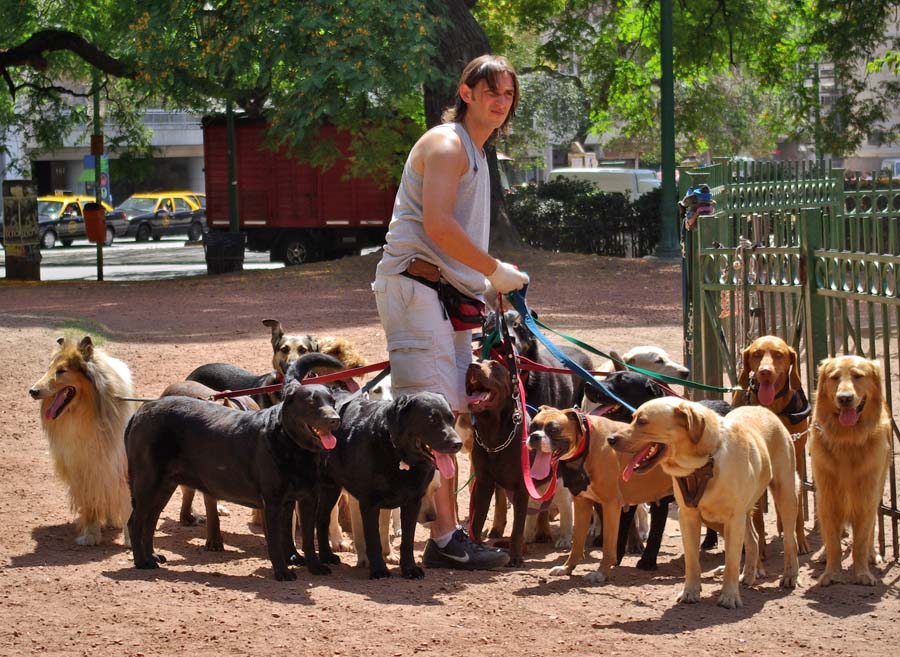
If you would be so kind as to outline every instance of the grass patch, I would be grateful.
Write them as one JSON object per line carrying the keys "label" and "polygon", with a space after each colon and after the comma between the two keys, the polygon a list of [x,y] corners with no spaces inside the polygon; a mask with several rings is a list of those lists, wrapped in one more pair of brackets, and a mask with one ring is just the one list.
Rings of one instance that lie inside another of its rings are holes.
{"label": "grass patch", "polygon": [[90,336],[94,344],[98,346],[103,346],[110,339],[110,335],[105,327],[101,323],[94,320],[84,319],[70,319],[63,322],[59,327],[64,337],[80,340],[86,335]]}

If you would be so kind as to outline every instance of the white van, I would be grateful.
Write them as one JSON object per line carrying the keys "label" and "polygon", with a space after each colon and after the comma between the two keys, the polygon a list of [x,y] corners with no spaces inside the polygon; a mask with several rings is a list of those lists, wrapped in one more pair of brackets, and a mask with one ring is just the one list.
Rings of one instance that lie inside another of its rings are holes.
{"label": "white van", "polygon": [[615,192],[625,194],[629,199],[633,200],[640,196],[661,186],[661,180],[656,177],[656,172],[648,169],[614,168],[596,167],[598,168],[563,168],[553,169],[550,173],[548,181],[553,181],[565,178],[590,182],[599,190],[606,193]]}

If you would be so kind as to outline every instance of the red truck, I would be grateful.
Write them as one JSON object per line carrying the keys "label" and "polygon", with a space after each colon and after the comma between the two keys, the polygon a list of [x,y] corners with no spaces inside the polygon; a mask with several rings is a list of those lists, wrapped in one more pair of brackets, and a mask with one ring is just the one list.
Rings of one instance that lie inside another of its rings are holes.
{"label": "red truck", "polygon": [[[283,261],[289,265],[358,252],[361,248],[383,244],[397,189],[395,185],[385,188],[368,179],[343,179],[348,163],[340,161],[327,170],[322,170],[264,147],[265,120],[236,120],[235,133],[238,192],[238,214],[241,231],[247,235],[247,248],[256,251],[269,251],[273,261]],[[227,137],[224,118],[210,117],[203,121],[206,195],[207,199],[207,223],[211,230],[229,230]],[[339,147],[346,147],[350,140],[332,127],[324,127],[320,133],[336,138]]]}

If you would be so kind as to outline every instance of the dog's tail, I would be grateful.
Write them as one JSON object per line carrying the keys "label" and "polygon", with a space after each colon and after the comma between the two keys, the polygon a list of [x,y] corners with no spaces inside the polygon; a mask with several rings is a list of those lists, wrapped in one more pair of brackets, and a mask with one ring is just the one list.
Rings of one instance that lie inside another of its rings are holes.
{"label": "dog's tail", "polygon": [[345,368],[341,361],[334,357],[323,353],[309,353],[302,356],[297,360],[291,364],[284,378],[285,383],[292,381],[301,382],[310,372],[315,371],[321,373],[344,370]]}

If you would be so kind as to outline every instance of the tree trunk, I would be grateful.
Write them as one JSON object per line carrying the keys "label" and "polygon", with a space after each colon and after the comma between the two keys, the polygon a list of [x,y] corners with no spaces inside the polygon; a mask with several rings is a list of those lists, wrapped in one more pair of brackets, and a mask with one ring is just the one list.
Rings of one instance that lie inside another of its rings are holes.
{"label": "tree trunk", "polygon": [[[439,73],[439,79],[425,86],[424,101],[426,124],[429,128],[441,123],[441,116],[444,110],[455,102],[458,80],[465,65],[474,58],[492,51],[484,32],[469,11],[476,3],[472,0],[446,0],[442,2],[431,0],[432,12],[443,18],[445,28],[439,35],[436,53],[432,60],[432,65]],[[501,184],[496,150],[492,144],[484,148],[488,159],[491,182],[491,248],[516,246],[521,244],[521,239],[509,219],[503,190]]]}

